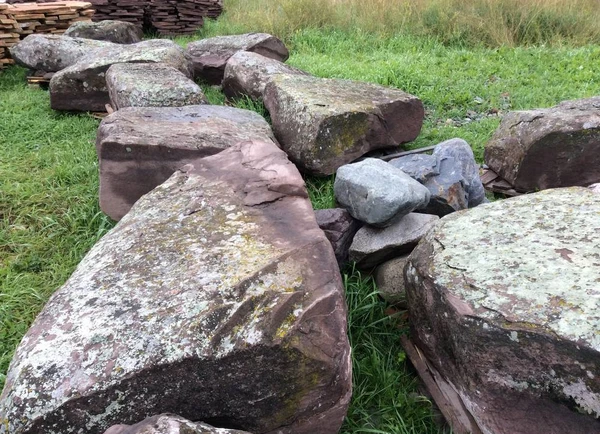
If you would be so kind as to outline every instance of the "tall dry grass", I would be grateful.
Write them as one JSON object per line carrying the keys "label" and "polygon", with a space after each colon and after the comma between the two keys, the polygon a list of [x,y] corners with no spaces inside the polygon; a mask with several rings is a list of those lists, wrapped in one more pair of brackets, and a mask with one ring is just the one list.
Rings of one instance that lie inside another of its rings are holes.
{"label": "tall dry grass", "polygon": [[225,0],[227,26],[233,31],[246,30],[265,31],[286,38],[305,28],[320,27],[342,30],[356,29],[388,35],[401,32],[411,34],[433,36],[446,43],[483,44],[489,46],[508,46],[550,44],[560,44],[581,45],[600,42],[600,0]]}

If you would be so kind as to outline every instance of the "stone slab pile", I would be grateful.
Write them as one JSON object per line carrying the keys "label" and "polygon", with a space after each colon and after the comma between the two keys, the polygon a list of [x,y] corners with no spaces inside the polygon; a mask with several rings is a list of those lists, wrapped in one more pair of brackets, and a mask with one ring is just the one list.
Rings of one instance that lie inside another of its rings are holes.
{"label": "stone slab pile", "polygon": [[432,365],[457,392],[483,433],[573,434],[595,433],[600,431],[600,318],[598,307],[600,300],[600,233],[598,226],[600,211],[600,196],[585,188],[573,187],[545,191],[496,202],[445,217],[424,238],[410,256],[405,271],[405,278],[412,340]]}
{"label": "stone slab pile", "polygon": [[132,424],[156,414],[173,413],[192,421],[219,421],[221,425],[256,433],[291,434],[309,433],[336,434],[341,427],[351,395],[351,364],[343,286],[336,259],[327,238],[317,225],[301,174],[273,142],[245,142],[185,167],[139,201],[119,224],[92,248],[66,283],[52,296],[16,350],[0,401],[0,433],[102,433],[114,424]]}
{"label": "stone slab pile", "polygon": [[128,22],[112,20],[105,20],[107,21],[95,22],[86,21],[84,22],[78,22],[71,25],[64,34],[66,36],[105,41],[122,44],[128,44],[142,42],[143,33],[140,28]]}
{"label": "stone slab pile", "polygon": [[553,108],[511,112],[505,115],[500,125],[486,146],[484,156],[486,164],[519,192],[528,192],[550,188],[573,186],[586,186],[590,184],[600,182],[600,97],[563,102]]}

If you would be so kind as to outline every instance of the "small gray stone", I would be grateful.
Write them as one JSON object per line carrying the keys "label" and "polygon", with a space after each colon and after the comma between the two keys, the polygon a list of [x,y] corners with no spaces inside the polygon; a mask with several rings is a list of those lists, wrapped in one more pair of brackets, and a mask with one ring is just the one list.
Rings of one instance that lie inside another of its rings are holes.
{"label": "small gray stone", "polygon": [[329,241],[331,242],[338,264],[342,265],[348,258],[348,250],[354,236],[362,224],[357,220],[353,218],[347,210],[340,208],[329,209],[315,210],[315,215],[318,225],[324,232]]}
{"label": "small gray stone", "polygon": [[368,226],[361,227],[355,236],[349,250],[350,260],[356,262],[360,268],[371,268],[392,258],[410,253],[422,237],[435,225],[440,218],[434,215],[410,213],[391,226],[381,229]]}
{"label": "small gray stone", "polygon": [[83,38],[95,40],[107,41],[119,44],[128,44],[141,42],[143,35],[142,29],[134,24],[128,22],[112,20],[103,20],[105,21],[93,22],[85,21],[73,23],[66,31],[65,34],[67,36]]}
{"label": "small gray stone", "polygon": [[177,107],[208,103],[202,90],[196,83],[172,66],[160,63],[119,63],[111,66],[108,70],[106,76],[106,83],[110,98],[112,107],[117,110],[126,107]]}
{"label": "small gray stone", "polygon": [[395,258],[383,263],[376,268],[374,275],[378,290],[381,297],[390,304],[397,305],[405,305],[405,299],[404,268],[409,256],[405,255],[397,258]]}
{"label": "small gray stone", "polygon": [[439,174],[439,170],[437,167],[438,161],[436,157],[426,154],[415,154],[413,155],[409,155],[397,158],[389,161],[390,164],[399,169],[416,180],[423,184],[430,178]]}
{"label": "small gray stone", "polygon": [[334,184],[334,192],[336,199],[354,218],[374,226],[381,227],[389,226],[400,218],[416,209],[426,206],[430,198],[430,193],[428,189],[400,170],[385,162],[377,159],[368,158],[360,162],[346,165],[339,168]]}
{"label": "small gray stone", "polygon": [[192,422],[179,416],[170,414],[163,414],[150,417],[134,425],[116,425],[108,429],[104,434],[251,434],[245,431],[231,429],[217,428],[207,424],[199,422]]}

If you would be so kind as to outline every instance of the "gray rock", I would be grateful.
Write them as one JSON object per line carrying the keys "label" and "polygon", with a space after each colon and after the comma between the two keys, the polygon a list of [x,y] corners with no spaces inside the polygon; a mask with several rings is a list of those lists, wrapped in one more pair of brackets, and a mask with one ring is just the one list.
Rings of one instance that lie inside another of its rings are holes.
{"label": "gray rock", "polygon": [[317,226],[304,183],[297,169],[273,143],[246,142],[188,167],[138,201],[130,213],[92,248],[66,283],[50,299],[15,352],[0,401],[0,433],[47,434],[102,433],[116,423],[131,424],[155,414],[173,413],[192,421],[205,421],[258,433],[338,433],[351,396],[351,364],[343,286],[333,251],[323,232]]}
{"label": "gray rock", "polygon": [[420,211],[437,215],[441,217],[456,211],[462,210],[469,207],[469,199],[467,191],[466,181],[462,172],[462,165],[457,159],[450,157],[445,157],[440,159],[437,166],[440,173],[426,181],[424,185],[428,188],[431,194],[431,199],[425,208],[421,208]]}
{"label": "gray rock", "polygon": [[437,158],[431,155],[425,154],[414,154],[393,159],[388,163],[399,169],[414,179],[425,185],[427,180],[434,176],[439,175],[439,170],[437,166],[438,162]]}
{"label": "gray rock", "polygon": [[207,101],[201,88],[193,81],[174,67],[159,63],[119,63],[111,66],[108,70],[106,76],[106,84],[109,94],[112,107],[117,110],[126,107],[177,107],[189,105],[205,104]]}
{"label": "gray rock", "polygon": [[11,55],[17,64],[35,71],[56,72],[68,67],[79,61],[86,56],[99,49],[114,46],[111,43],[86,39],[54,35],[33,34],[28,36],[16,45],[10,48]]}
{"label": "gray rock", "polygon": [[517,191],[526,192],[568,186],[584,186],[594,183],[600,182],[600,97],[573,101],[567,101],[548,109],[511,112],[505,115],[500,125],[485,148],[484,159],[488,166],[512,185]]}
{"label": "gray rock", "polygon": [[592,190],[592,191],[596,193],[600,193],[600,183],[596,183],[596,184],[589,185],[588,188]]}
{"label": "gray rock", "polygon": [[262,100],[265,88],[275,75],[284,73],[291,74],[307,75],[309,74],[299,69],[285,64],[277,60],[266,57],[256,53],[244,51],[239,51],[228,60],[225,67],[223,80],[222,84],[225,95],[231,99],[243,96],[248,96],[253,99]]}
{"label": "gray rock", "polygon": [[223,79],[224,69],[229,58],[239,51],[247,51],[257,53],[263,56],[284,62],[289,56],[289,51],[279,39],[266,33],[248,33],[248,34],[221,36],[204,39],[192,42],[187,45],[186,53],[193,67],[194,78],[203,80],[211,84],[220,84]]}
{"label": "gray rock", "polygon": [[143,35],[142,29],[134,24],[128,22],[112,20],[106,20],[97,22],[84,22],[84,21],[73,23],[66,31],[64,35],[95,40],[107,41],[119,44],[129,44],[141,42]]}
{"label": "gray rock", "polygon": [[334,192],[336,199],[341,206],[347,209],[354,218],[374,226],[381,227],[388,226],[414,210],[426,206],[430,198],[429,190],[400,170],[387,163],[377,159],[368,158],[360,162],[346,165],[338,169],[334,185]]}
{"label": "gray rock", "polygon": [[326,236],[331,243],[339,265],[341,265],[347,260],[349,247],[355,234],[362,225],[359,221],[354,219],[347,210],[340,208],[324,209],[315,211],[317,223],[324,232]]}
{"label": "gray rock", "polygon": [[108,47],[97,50],[71,66],[56,73],[50,83],[50,97],[51,107],[56,110],[85,111],[106,111],[105,106],[110,102],[105,75],[110,66],[117,63],[152,63],[161,62],[172,66],[189,77],[189,71],[188,64],[183,51],[178,45],[169,40],[149,40],[138,43],[126,45],[112,44]]}
{"label": "gray rock", "polygon": [[374,272],[374,276],[378,291],[380,295],[384,300],[393,305],[400,305],[405,306],[406,298],[404,279],[404,267],[408,259],[408,255],[396,258],[385,262],[378,266]]}
{"label": "gray rock", "polygon": [[600,432],[600,316],[598,310],[600,271],[600,232],[597,225],[600,212],[600,196],[583,187],[551,190],[496,202],[445,217],[419,244],[410,256],[405,272],[405,279],[412,340],[445,380],[451,383],[480,427],[485,433],[584,434]]}
{"label": "gray rock", "polygon": [[124,108],[106,117],[100,125],[97,135],[96,145],[99,162],[100,180],[100,207],[108,215],[115,220],[122,218],[139,198],[166,180],[181,166],[220,152],[243,141],[255,141],[274,142],[273,134],[267,122],[257,113],[232,107],[201,105],[176,108]]}
{"label": "gray rock", "polygon": [[363,226],[356,234],[350,247],[349,254],[350,260],[356,262],[358,267],[365,269],[374,267],[392,258],[410,253],[420,240],[438,221],[439,217],[427,214],[410,213],[391,226],[381,229],[369,226]]}
{"label": "gray rock", "polygon": [[128,425],[116,425],[108,429],[104,434],[251,434],[246,431],[242,431],[231,429],[216,428],[210,425],[199,422],[192,422],[176,415],[168,414],[164,414],[150,417],[132,426]]}
{"label": "gray rock", "polygon": [[275,134],[285,151],[303,172],[321,176],[333,174],[341,166],[351,162],[373,150],[395,146],[415,139],[420,131],[424,116],[424,109],[420,99],[399,90],[367,83],[335,79],[325,79],[300,75],[278,74],[265,86],[264,103],[270,114]]}

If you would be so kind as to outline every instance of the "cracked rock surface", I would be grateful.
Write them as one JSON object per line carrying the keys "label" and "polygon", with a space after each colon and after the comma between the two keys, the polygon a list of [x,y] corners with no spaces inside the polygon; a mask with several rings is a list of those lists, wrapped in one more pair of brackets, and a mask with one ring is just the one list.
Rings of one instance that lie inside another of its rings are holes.
{"label": "cracked rock surface", "polygon": [[551,190],[492,203],[446,216],[422,240],[410,256],[404,272],[412,338],[433,364],[456,389],[484,432],[495,433],[559,434],[600,433],[600,285],[600,196],[585,188],[575,187]]}
{"label": "cracked rock surface", "polygon": [[116,425],[110,428],[103,434],[251,434],[247,432],[231,429],[217,428],[207,424],[198,422],[193,422],[172,414],[163,414],[147,418],[143,421],[131,426],[129,425]]}
{"label": "cracked rock surface", "polygon": [[66,283],[51,298],[21,342],[11,364],[0,403],[0,433],[43,434],[102,433],[114,424],[131,424],[160,413],[174,413],[189,420],[211,422],[256,433],[338,433],[351,396],[351,360],[346,328],[346,309],[340,273],[331,245],[316,223],[304,183],[296,168],[273,142],[246,142],[189,165],[138,201],[127,216],[92,248]]}

